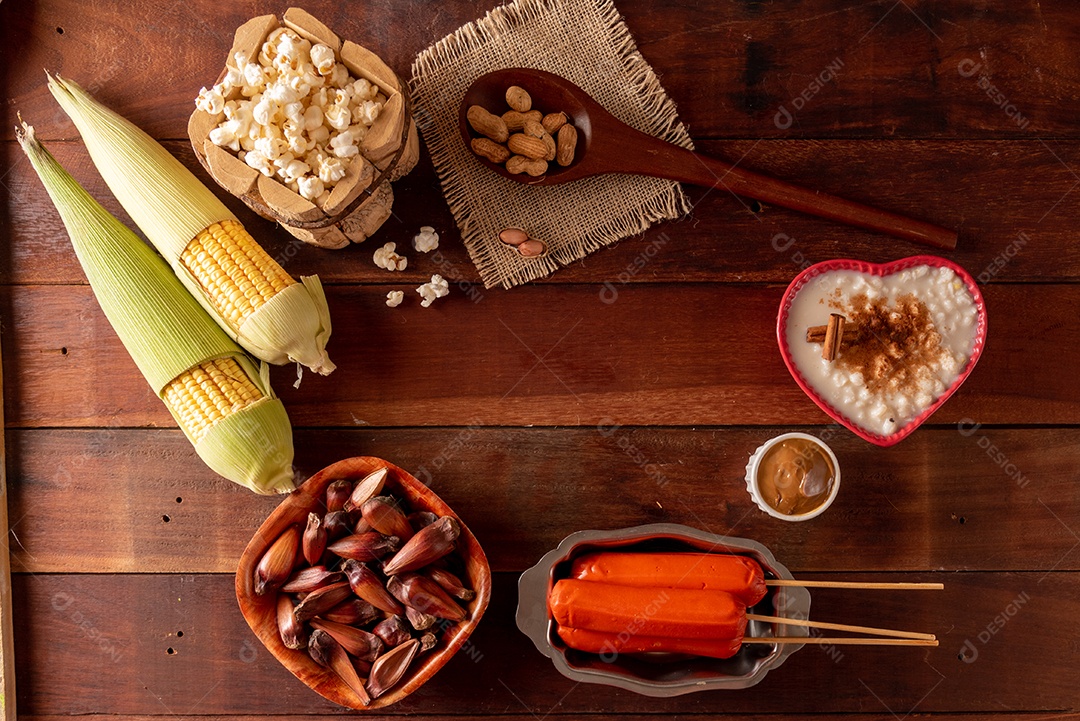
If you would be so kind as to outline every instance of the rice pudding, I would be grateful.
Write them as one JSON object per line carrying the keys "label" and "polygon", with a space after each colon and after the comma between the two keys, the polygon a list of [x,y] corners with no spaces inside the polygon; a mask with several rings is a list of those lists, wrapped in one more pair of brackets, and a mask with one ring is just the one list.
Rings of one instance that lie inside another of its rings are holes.
{"label": "rice pudding", "polygon": [[[792,297],[784,331],[791,360],[805,381],[826,403],[858,427],[874,435],[889,436],[899,431],[926,410],[956,382],[974,351],[978,333],[978,308],[963,279],[950,268],[919,265],[883,277],[852,270],[829,270],[805,283]],[[821,328],[833,313],[844,316],[842,338],[834,360],[823,359]]]}

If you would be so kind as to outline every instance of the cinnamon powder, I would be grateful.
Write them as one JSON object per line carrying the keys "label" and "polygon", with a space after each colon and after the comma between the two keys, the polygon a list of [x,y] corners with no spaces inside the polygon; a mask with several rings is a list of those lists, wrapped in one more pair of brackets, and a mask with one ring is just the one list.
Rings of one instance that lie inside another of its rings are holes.
{"label": "cinnamon powder", "polygon": [[949,352],[941,344],[941,336],[935,328],[928,308],[912,294],[900,296],[891,307],[886,299],[879,297],[872,300],[864,293],[853,296],[846,303],[840,302],[838,290],[828,304],[846,316],[845,328],[855,332],[851,338],[845,333],[843,345],[833,365],[845,371],[861,373],[868,391],[877,394],[884,391],[907,394],[916,392],[923,383],[934,377],[934,371]]}

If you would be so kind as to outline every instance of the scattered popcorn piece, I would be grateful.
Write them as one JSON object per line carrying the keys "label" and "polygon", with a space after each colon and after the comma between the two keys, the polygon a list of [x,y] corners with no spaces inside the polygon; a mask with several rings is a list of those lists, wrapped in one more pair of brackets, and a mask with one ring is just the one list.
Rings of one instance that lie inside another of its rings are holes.
{"label": "scattered popcorn piece", "polygon": [[396,242],[389,242],[374,252],[373,259],[376,265],[381,268],[392,271],[403,271],[407,266],[407,258],[396,253]]}
{"label": "scattered popcorn piece", "polygon": [[431,306],[435,299],[449,295],[449,287],[448,283],[441,275],[435,274],[432,277],[430,282],[420,286],[416,290],[422,297],[421,305],[426,308]]}
{"label": "scattered popcorn piece", "polygon": [[439,240],[439,235],[432,226],[422,226],[419,233],[414,237],[412,242],[415,250],[422,253],[427,253],[438,248]]}
{"label": "scattered popcorn piece", "polygon": [[404,291],[391,291],[387,293],[386,305],[393,308],[398,306],[403,302],[404,296]]}

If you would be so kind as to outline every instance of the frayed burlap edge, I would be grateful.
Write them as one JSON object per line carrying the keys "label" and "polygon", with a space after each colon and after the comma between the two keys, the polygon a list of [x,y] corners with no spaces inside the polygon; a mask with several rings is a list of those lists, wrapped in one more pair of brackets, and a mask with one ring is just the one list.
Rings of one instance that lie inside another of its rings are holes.
{"label": "frayed burlap edge", "polygon": [[[593,38],[589,41],[613,43],[627,81],[649,120],[637,129],[688,148],[694,148],[688,133],[678,118],[675,104],[668,98],[655,72],[637,49],[635,41],[611,0],[520,0],[490,11],[483,19],[471,22],[419,54],[412,66],[411,88],[417,109],[416,121],[427,143],[447,201],[462,234],[463,241],[487,288],[499,285],[508,288],[544,276],[616,240],[646,231],[654,222],[678,218],[690,211],[689,203],[679,184],[661,180],[636,178],[637,185],[656,183],[656,192],[625,212],[605,219],[575,237],[550,243],[550,254],[539,259],[510,259],[490,228],[481,228],[476,216],[479,211],[467,196],[468,177],[457,166],[450,144],[462,142],[456,127],[457,108],[453,108],[454,127],[440,133],[433,114],[426,111],[425,76],[482,50],[489,43],[503,41],[524,25],[541,20],[546,13],[572,13],[575,6],[598,14],[608,34],[608,38]],[[574,182],[574,193],[585,197],[604,183],[626,182],[626,176],[608,175]],[[530,66],[525,49],[520,65]],[[463,79],[462,94],[473,78]]]}

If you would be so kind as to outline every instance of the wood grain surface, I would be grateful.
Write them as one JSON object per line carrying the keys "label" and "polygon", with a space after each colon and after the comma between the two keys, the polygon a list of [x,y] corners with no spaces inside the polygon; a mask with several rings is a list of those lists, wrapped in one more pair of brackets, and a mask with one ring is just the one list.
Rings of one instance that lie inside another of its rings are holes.
{"label": "wood grain surface", "polygon": [[[485,428],[303,430],[297,433],[297,466],[303,476],[318,470],[328,457],[378,453],[410,461],[409,471],[428,484],[462,517],[482,541],[494,571],[524,570],[572,531],[670,521],[761,541],[794,571],[947,570],[979,571],[1080,570],[1080,551],[1070,527],[1080,515],[1080,501],[1074,491],[1080,458],[1080,429],[1033,430],[984,427],[967,436],[954,427],[921,430],[899,446],[882,450],[830,428],[808,428],[812,433],[835,433],[828,442],[842,461],[842,491],[828,514],[833,523],[779,524],[755,508],[741,482],[749,454],[763,441],[788,428]],[[82,429],[10,431],[12,473],[20,482],[12,488],[11,516],[20,543],[12,546],[16,569],[34,573],[231,573],[247,541],[278,501],[254,495],[212,474],[191,453],[177,430]],[[64,509],[87,509],[73,518]]]}
{"label": "wood grain surface", "polygon": [[[791,381],[775,344],[775,319],[784,286],[712,284],[645,284],[619,289],[613,303],[605,286],[582,284],[523,287],[510,292],[486,292],[477,303],[454,291],[451,302],[430,308],[391,309],[383,305],[387,291],[397,288],[415,297],[412,286],[334,286],[326,293],[336,329],[327,349],[340,368],[331,378],[306,373],[300,389],[294,389],[295,369],[275,368],[272,378],[296,426],[523,425],[596,425],[607,417],[622,425],[696,425],[821,424],[828,419]],[[11,351],[6,356],[9,425],[20,427],[89,426],[172,426],[172,419],[141,378],[86,287],[28,286],[0,290],[0,306],[9,308]],[[965,419],[998,424],[1070,424],[1080,422],[1080,384],[1049,360],[1059,348],[1080,346],[1080,327],[1073,321],[1080,302],[1080,285],[997,285],[985,289],[989,318],[988,348],[973,375],[932,421],[953,424]],[[105,368],[120,370],[77,395],[64,391]]]}
{"label": "wood grain surface", "polygon": [[[741,199],[722,189],[687,189],[693,212],[593,254],[546,279],[509,291],[484,288],[463,247],[427,155],[395,188],[394,215],[372,241],[336,253],[308,247],[217,192],[292,275],[319,274],[326,285],[335,327],[329,350],[340,369],[327,379],[276,367],[271,377],[294,423],[300,479],[341,458],[368,453],[396,462],[430,485],[474,531],[496,571],[491,605],[470,644],[417,693],[371,718],[595,719],[679,717],[778,720],[809,714],[824,721],[1080,718],[1076,673],[1080,638],[1069,622],[1080,610],[1080,396],[1071,357],[1080,343],[1080,251],[1074,221],[1080,190],[1080,7],[1067,0],[803,0],[791,3],[616,0],[642,54],[654,67],[701,151],[774,176],[959,230],[958,250],[946,254],[979,279],[990,312],[987,350],[971,378],[925,427],[894,448],[878,449],[833,426],[787,375],[774,341],[777,306],[786,284],[806,265],[836,257],[884,262],[923,252],[919,246]],[[217,478],[200,462],[122,348],[90,293],[59,218],[12,138],[17,111],[94,196],[126,222],[71,125],[45,89],[42,67],[69,75],[152,134],[207,182],[185,138],[195,93],[217,76],[236,26],[253,15],[286,10],[288,2],[8,0],[0,5],[0,304],[19,710],[25,719],[247,721],[270,717],[316,720],[344,712],[305,688],[262,648],[237,609],[232,574],[247,540],[277,504]],[[754,689],[650,699],[610,687],[569,682],[515,627],[516,577],[571,532],[664,521],[758,540],[799,577],[847,580],[941,581],[946,591],[927,595],[814,591],[813,619],[935,632],[938,649],[804,647]],[[843,487],[832,509],[808,524],[783,524],[755,509],[742,482],[747,457],[763,440],[794,429],[826,437],[841,462]],[[374,49],[404,78],[417,52],[494,7],[494,0],[312,2],[303,6],[342,35]],[[406,249],[421,225],[434,225],[442,239],[437,254],[410,254],[409,270],[392,275],[374,266],[370,255],[385,241]],[[436,272],[451,280],[451,296],[421,310],[413,289]],[[382,303],[388,290],[405,290],[406,306],[391,310]]]}
{"label": "wood grain surface", "polygon": [[[6,437],[0,439],[0,530],[5,538],[0,545],[0,717],[7,721],[13,721],[17,718],[15,674],[15,653],[13,633],[14,620],[13,615],[11,571],[11,557],[9,540],[9,499],[7,477]],[[3,411],[0,407],[0,429],[5,428]],[[0,371],[0,396],[3,396],[3,379]]]}
{"label": "wood grain surface", "polygon": [[[626,0],[618,5],[644,56],[655,66],[695,137],[1023,137],[1034,132],[1065,137],[1078,135],[1072,104],[1080,91],[1076,62],[1080,25],[1070,0],[1012,3],[1002,0],[971,3],[917,0],[803,0],[795,6],[750,2],[689,4],[670,0]],[[84,76],[101,98],[158,138],[183,138],[193,96],[217,75],[231,43],[233,29],[257,13],[283,12],[288,2],[260,2],[257,9],[202,0],[166,2],[99,0],[89,14],[80,0],[10,3],[4,8],[6,37],[17,41],[0,49],[9,73],[9,97],[17,97],[23,114],[49,118],[50,137],[73,135],[41,82],[42,67]],[[446,0],[435,10],[408,2],[378,0],[360,5],[313,2],[306,7],[343,35],[377,50],[391,68],[406,78],[416,53],[496,6],[476,0]],[[797,111],[796,102],[810,82],[839,59],[838,76]],[[1028,124],[1024,128],[977,84],[983,73]],[[778,127],[774,117],[782,104],[794,115],[789,128]],[[3,137],[11,138],[15,107],[4,108]]]}
{"label": "wood grain surface", "polygon": [[[873,712],[885,717],[910,711],[993,713],[1005,706],[1046,713],[1077,705],[1080,695],[1071,673],[1049,674],[1046,669],[1075,665],[1077,645],[1071,634],[1055,634],[1047,619],[1080,613],[1080,584],[1075,573],[890,574],[891,579],[907,581],[945,580],[946,589],[933,600],[897,593],[815,592],[812,607],[816,617],[935,632],[943,644],[937,649],[804,647],[750,692],[713,692],[672,699],[647,699],[612,687],[568,683],[514,626],[516,574],[495,574],[491,606],[470,643],[428,683],[388,712],[399,714],[437,710],[448,715],[516,714],[519,718],[550,713],[574,715],[647,711],[660,716],[681,713],[742,713]],[[111,576],[18,575],[17,612],[34,611],[16,639],[23,645],[33,638],[34,653],[20,663],[19,705],[43,714],[282,714],[338,713],[338,709],[299,682],[259,645],[236,609],[232,575],[151,574]],[[28,671],[27,663],[52,669],[68,681],[62,684]],[[125,681],[124,691],[95,682],[104,673]],[[1005,625],[992,633],[985,629],[1009,608]],[[829,574],[841,580],[877,579],[879,575]],[[1037,655],[1041,663],[1015,663],[1017,653]]]}
{"label": "wood grain surface", "polygon": [[[902,213],[915,214],[961,232],[957,250],[948,254],[985,283],[1080,280],[1080,245],[1074,242],[1073,192],[1080,170],[1080,142],[1072,140],[959,141],[923,140],[800,140],[699,141],[700,151],[740,161],[753,169]],[[928,251],[922,246],[737,198],[726,190],[686,188],[694,209],[686,219],[657,226],[639,238],[624,240],[536,283],[611,283],[617,287],[645,282],[788,282],[805,266],[828,258],[851,257],[880,262]],[[317,273],[328,284],[386,283],[386,273],[374,265],[371,254],[385,241],[408,248],[421,223],[453,238],[457,233],[425,152],[423,163],[395,186],[395,212],[375,239],[334,253],[315,253],[280,228],[260,220],[231,195],[223,198],[276,259],[294,273]],[[11,284],[86,283],[57,214],[40,200],[40,184],[13,142],[0,142],[0,167],[11,168],[2,182],[11,190],[11,202],[0,210],[0,219],[10,223],[13,243],[0,248],[0,281]],[[393,278],[416,285],[429,279],[433,266],[472,298],[487,294],[460,243],[445,243],[423,263],[415,262]],[[113,213],[127,220],[78,142],[55,142],[48,145],[60,161]],[[200,168],[186,140],[164,143],[209,185],[213,182]],[[834,170],[823,177],[823,166]]]}

